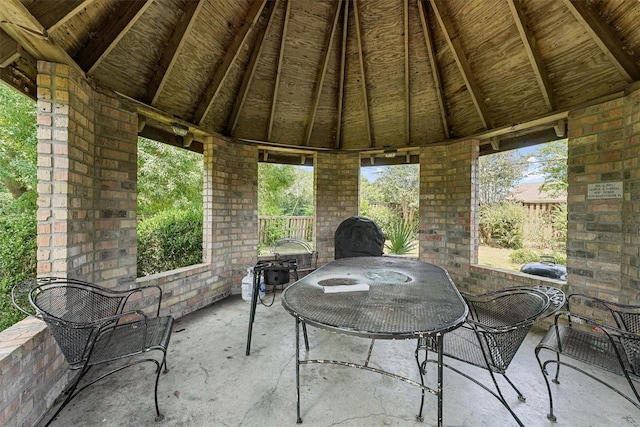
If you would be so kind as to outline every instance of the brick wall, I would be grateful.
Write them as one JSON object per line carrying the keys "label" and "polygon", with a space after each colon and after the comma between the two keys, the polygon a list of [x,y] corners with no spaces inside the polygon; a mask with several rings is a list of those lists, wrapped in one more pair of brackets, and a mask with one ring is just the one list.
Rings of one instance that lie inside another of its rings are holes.
{"label": "brick wall", "polygon": [[360,158],[358,153],[318,153],[314,169],[315,197],[315,243],[318,254],[318,266],[334,259],[334,244],[333,239],[335,231],[342,221],[354,215],[358,215],[359,209],[359,184]]}
{"label": "brick wall", "polygon": [[68,66],[40,61],[38,65],[38,194],[38,274],[77,278],[101,284],[107,287],[132,286],[135,280],[136,258],[136,190],[137,116],[135,111],[118,99],[95,91],[84,78]]}
{"label": "brick wall", "polygon": [[420,195],[419,204],[420,217],[419,230],[420,260],[440,265],[446,268],[456,283],[462,282],[468,271],[469,264],[477,262],[477,250],[474,242],[477,242],[477,229],[472,206],[475,206],[476,192],[474,185],[476,179],[476,169],[479,147],[477,140],[469,140],[446,146],[422,147],[420,154]]}
{"label": "brick wall", "polygon": [[224,282],[230,287],[231,293],[237,294],[241,292],[241,278],[246,275],[247,267],[253,267],[257,261],[258,225],[257,197],[258,185],[258,148],[253,145],[229,142],[218,138],[212,138],[210,151],[205,156],[205,163],[210,162],[212,170],[211,185],[211,237],[212,257],[211,261],[212,275],[218,283]]}
{"label": "brick wall", "polygon": [[67,382],[67,365],[54,340],[43,322],[36,319],[26,319],[0,333],[0,426],[30,426],[35,425],[45,411],[52,406],[54,401],[63,390]]}
{"label": "brick wall", "polygon": [[[573,292],[580,292],[624,303],[637,303],[640,289],[639,271],[640,261],[640,234],[638,214],[640,210],[639,190],[640,168],[638,162],[640,155],[640,89],[636,88],[627,96],[594,106],[571,112],[568,121],[569,132],[568,203],[569,216],[567,258],[569,288]],[[623,185],[621,197],[596,198],[594,191],[594,185]]]}

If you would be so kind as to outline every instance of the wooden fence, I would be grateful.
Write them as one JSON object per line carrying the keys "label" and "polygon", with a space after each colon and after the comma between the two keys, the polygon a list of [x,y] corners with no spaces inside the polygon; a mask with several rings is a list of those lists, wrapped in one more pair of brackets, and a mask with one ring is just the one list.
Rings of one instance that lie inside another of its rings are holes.
{"label": "wooden fence", "polygon": [[258,220],[259,236],[259,244],[267,246],[271,245],[273,241],[279,238],[295,238],[311,242],[313,239],[313,228],[314,218],[310,216],[260,216]]}

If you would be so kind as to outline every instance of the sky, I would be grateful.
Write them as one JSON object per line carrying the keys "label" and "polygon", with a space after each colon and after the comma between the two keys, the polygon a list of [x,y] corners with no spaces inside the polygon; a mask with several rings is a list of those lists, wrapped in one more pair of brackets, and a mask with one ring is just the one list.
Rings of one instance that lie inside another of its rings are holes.
{"label": "sky", "polygon": [[[527,176],[522,179],[520,183],[544,182],[544,177],[535,171],[539,165],[538,164],[534,156],[529,159],[529,166]],[[370,166],[361,168],[361,174],[370,182],[374,182],[378,177],[381,171],[384,170],[384,166]],[[535,145],[532,147],[528,147],[521,149],[515,150],[523,156],[530,156],[536,149]]]}

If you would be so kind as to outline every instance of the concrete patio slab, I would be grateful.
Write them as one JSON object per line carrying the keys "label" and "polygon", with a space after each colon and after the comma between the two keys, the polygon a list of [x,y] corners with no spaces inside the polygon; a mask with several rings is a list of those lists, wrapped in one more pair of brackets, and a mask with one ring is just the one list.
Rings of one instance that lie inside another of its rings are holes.
{"label": "concrete patio slab", "polygon": [[[168,355],[169,372],[161,377],[159,388],[160,408],[165,417],[161,422],[154,422],[152,365],[141,365],[114,375],[84,391],[55,419],[51,426],[146,426],[151,427],[196,426],[294,426],[296,422],[294,319],[281,306],[278,295],[272,307],[258,306],[250,356],[244,356],[250,305],[235,295],[178,320],[175,325]],[[424,423],[416,420],[420,402],[420,389],[395,379],[358,369],[325,364],[301,366],[301,415],[305,426],[436,426],[436,396],[426,394]],[[542,332],[537,330],[530,333],[509,369],[510,377],[527,397],[526,403],[519,402],[506,384],[502,389],[513,409],[527,426],[557,427],[574,426],[640,426],[640,412],[626,401],[592,380],[566,368],[554,394],[557,423],[547,421],[548,403],[546,389],[533,352]],[[451,371],[444,370],[444,425],[449,426],[510,426],[517,425],[506,409],[493,397],[479,387]],[[363,363],[370,340],[341,335],[309,327],[310,357]],[[414,355],[415,341],[385,341],[377,340],[370,364],[419,381]],[[451,361],[487,384],[490,380],[488,372]],[[426,383],[435,386],[435,366],[431,364]],[[624,386],[622,378],[610,375],[611,383]]]}

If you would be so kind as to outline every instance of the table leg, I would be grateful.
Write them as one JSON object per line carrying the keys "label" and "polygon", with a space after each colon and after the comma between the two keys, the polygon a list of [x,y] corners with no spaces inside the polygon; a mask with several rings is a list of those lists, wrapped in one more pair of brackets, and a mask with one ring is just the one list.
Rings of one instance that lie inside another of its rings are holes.
{"label": "table leg", "polygon": [[[302,419],[300,415],[300,341],[299,337],[300,333],[300,320],[297,316],[295,319],[296,321],[295,332],[296,338],[295,343],[296,341],[296,385],[297,407],[297,424],[302,424]],[[306,333],[306,327],[305,330]]]}
{"label": "table leg", "polygon": [[259,278],[260,272],[257,276],[254,272],[253,283],[253,288],[250,312],[247,341],[246,350],[246,356],[250,355],[250,349],[252,333],[252,328],[255,316],[257,304],[259,289]]}
{"label": "table leg", "polygon": [[[416,418],[418,421],[423,422],[424,418],[422,414],[424,405],[425,395],[425,388],[424,375],[426,375],[426,370],[428,351],[425,337],[418,338],[417,346],[415,352],[415,357],[418,367],[422,387],[421,392],[421,402],[420,406],[419,413]],[[420,351],[424,349],[425,355],[423,362],[420,359]]]}
{"label": "table leg", "polygon": [[443,410],[443,334],[437,334],[436,336],[438,352],[437,373],[438,378],[437,381],[438,411],[438,426],[441,427],[443,424],[442,414]]}

